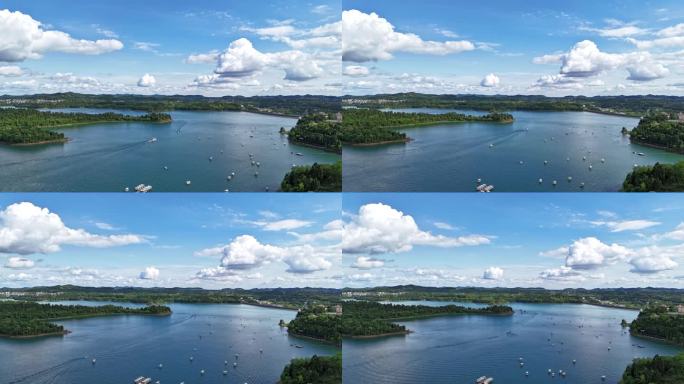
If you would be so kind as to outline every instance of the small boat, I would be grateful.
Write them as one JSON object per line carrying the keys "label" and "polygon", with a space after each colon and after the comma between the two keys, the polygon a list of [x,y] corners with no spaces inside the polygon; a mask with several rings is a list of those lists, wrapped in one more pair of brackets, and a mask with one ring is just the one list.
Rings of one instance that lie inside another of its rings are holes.
{"label": "small boat", "polygon": [[640,152],[636,154],[639,156],[644,156],[646,155],[642,152]]}
{"label": "small boat", "polygon": [[539,184],[543,183],[543,179],[541,178],[539,178],[538,181]]}
{"label": "small boat", "polygon": [[92,364],[95,364],[96,363],[96,359],[94,357],[92,360]]}
{"label": "small boat", "polygon": [[554,186],[557,185],[557,181],[555,180],[554,179],[552,183]]}
{"label": "small boat", "polygon": [[203,368],[200,372],[201,375],[204,375],[205,374],[205,370]]}
{"label": "small boat", "polygon": [[164,170],[168,170],[168,166],[164,166],[163,168]]}
{"label": "small boat", "polygon": [[185,184],[187,185],[191,185],[191,181],[190,180],[186,180]]}
{"label": "small boat", "polygon": [[544,160],[544,165],[547,165],[548,163],[548,161],[546,160]]}
{"label": "small boat", "polygon": [[129,192],[130,188],[129,190],[129,187],[125,187],[124,190],[125,192]]}
{"label": "small boat", "polygon": [[571,182],[573,178],[571,177],[573,176],[568,176],[567,180],[569,181],[567,182]]}
{"label": "small boat", "polygon": [[303,156],[303,154],[298,152],[294,154],[297,156]]}
{"label": "small boat", "polygon": [[209,161],[213,161],[213,156],[209,156],[208,160],[209,158]]}
{"label": "small boat", "polygon": [[153,143],[157,142],[157,138],[155,137],[150,138],[147,142],[149,143]]}
{"label": "small boat", "polygon": [[163,364],[160,363],[158,366],[159,369],[163,368]]}

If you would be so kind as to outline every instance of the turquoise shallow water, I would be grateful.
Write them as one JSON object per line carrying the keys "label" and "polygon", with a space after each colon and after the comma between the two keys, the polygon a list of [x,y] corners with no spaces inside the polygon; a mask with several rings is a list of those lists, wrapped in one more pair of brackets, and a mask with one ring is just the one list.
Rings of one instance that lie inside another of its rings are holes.
{"label": "turquoise shallow water", "polygon": [[[476,378],[485,375],[495,378],[494,383],[520,383],[539,384],[560,381],[569,384],[617,383],[625,368],[633,358],[682,352],[682,348],[632,337],[619,325],[622,319],[630,321],[638,315],[636,311],[572,304],[513,304],[516,314],[509,317],[483,316],[453,316],[401,322],[414,332],[409,335],[369,340],[345,340],[343,347],[344,382],[353,383],[473,383]],[[561,369],[568,373],[562,380],[557,373]],[[443,305],[448,303],[439,302],[421,303],[427,305]],[[556,378],[547,374],[548,368],[556,372]],[[519,357],[523,357],[524,367],[519,366]],[[600,381],[603,374],[607,377],[605,382]],[[523,374],[529,370],[529,377]]]}
{"label": "turquoise shallow water", "polygon": [[[582,112],[513,112],[516,121],[511,124],[465,123],[401,129],[414,139],[411,143],[372,147],[345,147],[343,155],[343,183],[345,191],[475,191],[478,181],[496,186],[494,191],[536,192],[543,191],[617,191],[634,164],[670,163],[684,160],[684,156],[633,144],[620,131],[623,126],[631,129],[638,123],[638,119]],[[412,111],[432,113],[443,113],[448,111],[433,109],[405,109],[399,111]]]}
{"label": "turquoise shallow water", "polygon": [[[60,384],[89,383],[115,384],[130,383],[139,376],[148,376],[163,383],[267,383],[272,384],[276,382],[284,366],[294,357],[335,354],[337,350],[328,345],[291,337],[277,325],[280,319],[287,321],[295,317],[295,311],[230,304],[173,304],[173,315],[167,317],[119,316],[63,321],[59,322],[72,332],[66,336],[24,340],[0,339],[0,383]],[[74,304],[102,305],[106,303],[68,302]],[[91,359],[96,357],[96,364],[92,364]],[[199,374],[203,368],[206,374]],[[224,365],[226,359],[230,364]]]}
{"label": "turquoise shallow water", "polygon": [[[173,191],[218,192],[227,189],[231,191],[274,191],[278,189],[283,177],[294,164],[335,163],[341,156],[314,149],[290,144],[285,136],[279,134],[280,127],[293,127],[297,119],[240,112],[172,112],[173,124],[127,123],[100,124],[61,129],[71,140],[67,143],[24,147],[0,146],[0,191],[29,192],[33,191],[116,192],[141,184],[152,185],[154,191]],[[77,109],[57,110],[100,113],[113,110]],[[250,153],[254,155],[254,161],[260,163],[259,167],[251,163]],[[229,182],[227,178],[233,171],[236,175]],[[153,137],[158,138],[156,143],[146,142]],[[128,114],[141,112],[115,111]],[[185,185],[188,179],[192,185]]]}

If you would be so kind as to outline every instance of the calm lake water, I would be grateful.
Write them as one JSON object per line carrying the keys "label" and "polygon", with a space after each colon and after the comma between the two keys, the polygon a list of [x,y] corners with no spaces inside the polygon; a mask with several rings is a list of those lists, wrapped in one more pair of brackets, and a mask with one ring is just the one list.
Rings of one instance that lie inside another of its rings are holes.
{"label": "calm lake water", "polygon": [[[332,346],[287,336],[287,331],[277,326],[280,319],[291,320],[297,312],[292,311],[243,305],[221,304],[173,304],[173,315],[166,317],[132,316],[116,316],[64,321],[59,322],[73,332],[63,337],[53,337],[25,340],[0,339],[0,383],[63,384],[84,383],[113,384],[130,383],[139,376],[146,376],[164,383],[275,383],[291,358],[334,354],[338,350]],[[103,305],[108,303],[67,302],[73,304]],[[96,364],[92,364],[91,359],[96,357]],[[199,374],[203,368],[206,374]],[[234,354],[239,354],[237,361]],[[227,370],[225,377],[222,370]]]}
{"label": "calm lake water", "polygon": [[[495,186],[495,191],[617,191],[634,164],[671,163],[684,160],[684,156],[633,144],[619,132],[623,126],[631,129],[638,124],[639,119],[583,112],[513,112],[516,121],[512,124],[474,123],[463,123],[403,129],[414,140],[409,143],[372,147],[345,147],[343,155],[343,185],[345,191],[475,191],[478,179]],[[408,112],[444,113],[450,111],[438,109],[399,109]],[[479,114],[483,112],[456,111]],[[583,181],[585,188],[579,188]]]}
{"label": "calm lake water", "polygon": [[[401,322],[415,332],[405,336],[368,340],[344,340],[343,349],[344,381],[351,383],[371,382],[376,383],[472,383],[480,376],[494,377],[494,383],[548,383],[558,380],[568,384],[617,383],[624,370],[634,357],[651,357],[656,354],[675,354],[684,350],[674,346],[632,337],[619,326],[622,319],[630,321],[638,315],[633,311],[582,305],[514,304],[515,315],[508,317],[484,316],[453,316]],[[559,369],[566,371],[568,375],[562,380],[557,373]],[[556,372],[556,378],[547,374],[548,368]],[[519,366],[519,357],[524,359],[524,367]],[[447,303],[433,302],[429,305],[443,305]],[[601,381],[601,375],[606,375],[606,382]],[[523,375],[527,370],[530,376]]]}
{"label": "calm lake water", "polygon": [[[152,185],[153,191],[253,191],[278,190],[283,177],[294,164],[333,163],[340,159],[340,155],[290,144],[285,136],[279,134],[280,127],[290,128],[296,124],[297,119],[240,112],[171,112],[174,121],[170,124],[134,123],[99,124],[61,129],[70,139],[69,143],[22,147],[0,145],[0,191],[77,191],[123,191],[126,186],[132,190],[138,184]],[[76,108],[55,110],[94,113],[111,111],[130,114],[140,114],[140,112]],[[250,153],[254,155],[254,161],[260,163],[259,167],[251,164]],[[146,141],[155,136],[159,140],[153,144]],[[236,175],[229,182],[227,178],[233,171]],[[190,180],[192,185],[186,186],[186,180]]]}

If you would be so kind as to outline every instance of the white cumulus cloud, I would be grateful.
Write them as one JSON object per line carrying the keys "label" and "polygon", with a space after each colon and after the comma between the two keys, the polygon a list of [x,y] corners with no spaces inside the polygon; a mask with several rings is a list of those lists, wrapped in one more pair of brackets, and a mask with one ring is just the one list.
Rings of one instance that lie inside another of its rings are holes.
{"label": "white cumulus cloud", "polygon": [[396,32],[394,27],[389,21],[375,13],[368,14],[357,10],[347,10],[342,12],[342,61],[358,62],[356,63],[392,59],[395,52],[404,52],[420,54],[441,55],[452,54],[474,50],[475,46],[472,42],[465,40],[438,42],[434,41],[425,41],[416,34]]}
{"label": "white cumulus cloud", "polygon": [[379,268],[385,265],[385,261],[381,259],[373,258],[366,256],[359,256],[356,260],[351,266],[353,268],[362,269],[366,269]]}
{"label": "white cumulus cloud", "polygon": [[26,269],[31,268],[36,264],[33,260],[25,258],[19,257],[10,257],[7,261],[5,265],[6,268],[15,269]]}
{"label": "white cumulus cloud", "polygon": [[139,276],[140,279],[149,280],[155,280],[159,278],[160,272],[157,268],[153,266],[150,266],[145,268],[145,270],[140,273]]}
{"label": "white cumulus cloud", "polygon": [[51,253],[59,251],[62,245],[73,245],[89,247],[111,247],[142,243],[147,240],[142,236],[133,234],[113,235],[105,236],[90,233],[82,229],[74,229],[65,225],[60,216],[52,212],[48,209],[39,207],[29,202],[22,202],[10,205],[0,212],[0,253],[14,253],[24,255],[36,253]]}
{"label": "white cumulus cloud", "polygon": [[88,40],[72,38],[69,34],[60,31],[48,30],[38,21],[34,20],[31,16],[18,11],[12,12],[6,9],[0,11],[0,60],[7,62],[19,62],[29,59],[36,59],[41,58],[43,54],[51,51],[76,54],[96,55],[123,49],[123,44],[119,41],[114,39]]}
{"label": "white cumulus cloud", "polygon": [[152,75],[148,74],[144,74],[139,80],[137,84],[140,87],[152,87],[156,85],[156,78]]}
{"label": "white cumulus cloud", "polygon": [[483,279],[492,280],[500,280],[502,277],[503,279],[504,271],[502,268],[496,267],[490,267],[486,269],[485,270],[483,274]]}
{"label": "white cumulus cloud", "polygon": [[446,247],[474,246],[490,243],[490,238],[482,235],[470,235],[455,237],[436,235],[419,229],[413,217],[382,203],[361,205],[358,212],[345,226],[342,247],[343,252],[352,254],[359,253],[378,254],[410,251],[414,245],[426,245],[438,247]]}
{"label": "white cumulus cloud", "polygon": [[486,87],[498,87],[500,83],[500,78],[496,75],[494,73],[490,73],[483,78],[480,84],[481,86]]}

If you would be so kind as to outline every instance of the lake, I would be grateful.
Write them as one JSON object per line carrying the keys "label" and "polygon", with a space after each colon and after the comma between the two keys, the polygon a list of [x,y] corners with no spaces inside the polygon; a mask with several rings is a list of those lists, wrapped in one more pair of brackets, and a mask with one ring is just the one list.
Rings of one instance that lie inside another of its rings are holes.
{"label": "lake", "polygon": [[[126,186],[132,191],[139,184],[153,185],[152,191],[255,191],[277,191],[283,178],[293,164],[334,163],[340,159],[340,155],[311,148],[290,144],[285,136],[278,134],[281,127],[290,128],[296,124],[296,119],[243,112],[193,112],[177,111],[171,113],[174,121],[170,125],[138,122],[98,124],[59,129],[70,139],[69,143],[21,147],[0,145],[0,191],[32,192],[37,191],[105,192],[123,191]],[[136,114],[141,113],[125,110],[73,108],[53,111],[94,113],[113,112]],[[252,165],[249,153],[260,166]],[[233,171],[235,175],[229,182],[227,178]],[[147,143],[153,137],[157,137],[157,142]],[[192,185],[185,185],[188,179]]]}
{"label": "lake", "polygon": [[[54,384],[91,383],[113,384],[130,383],[139,376],[147,376],[162,383],[263,383],[274,384],[285,366],[293,357],[308,357],[314,354],[331,355],[338,351],[333,346],[288,336],[287,331],[278,326],[279,319],[289,321],[296,315],[296,311],[232,304],[172,304],[173,315],[165,317],[139,316],[118,316],[60,321],[71,333],[63,337],[52,337],[20,340],[0,339],[0,383]],[[103,305],[107,302],[68,302],[64,304]],[[92,364],[92,358],[96,358],[96,363]],[[203,368],[206,374],[199,374]]]}
{"label": "lake", "polygon": [[[634,128],[639,119],[584,112],[527,112],[517,111],[512,113],[516,121],[511,124],[484,123],[480,122],[449,124],[400,129],[413,139],[410,143],[370,147],[345,147],[343,152],[343,187],[345,191],[474,191],[479,182],[494,185],[496,191],[532,192],[543,191],[617,191],[634,164],[672,163],[684,160],[684,156],[630,143],[629,138],[621,134],[621,127]],[[456,112],[478,114],[483,112],[421,108],[423,109],[399,109],[395,111],[435,113]]]}
{"label": "lake", "polygon": [[[344,381],[351,383],[473,383],[479,376],[494,377],[494,383],[547,383],[557,380],[570,384],[617,383],[624,370],[634,357],[651,357],[656,354],[674,354],[684,351],[684,348],[633,337],[619,326],[621,319],[630,321],[637,317],[637,311],[571,304],[512,304],[516,314],[507,317],[487,316],[451,316],[401,322],[414,332],[410,335],[366,340],[345,340],[343,344],[343,363]],[[568,375],[562,380],[557,373],[560,368]],[[546,372],[551,369],[557,374],[554,379]],[[519,357],[524,359],[524,367],[519,366]],[[433,302],[429,305],[444,305],[449,303]],[[601,375],[606,375],[606,382],[601,381]],[[525,377],[524,372],[529,370],[529,376]]]}

